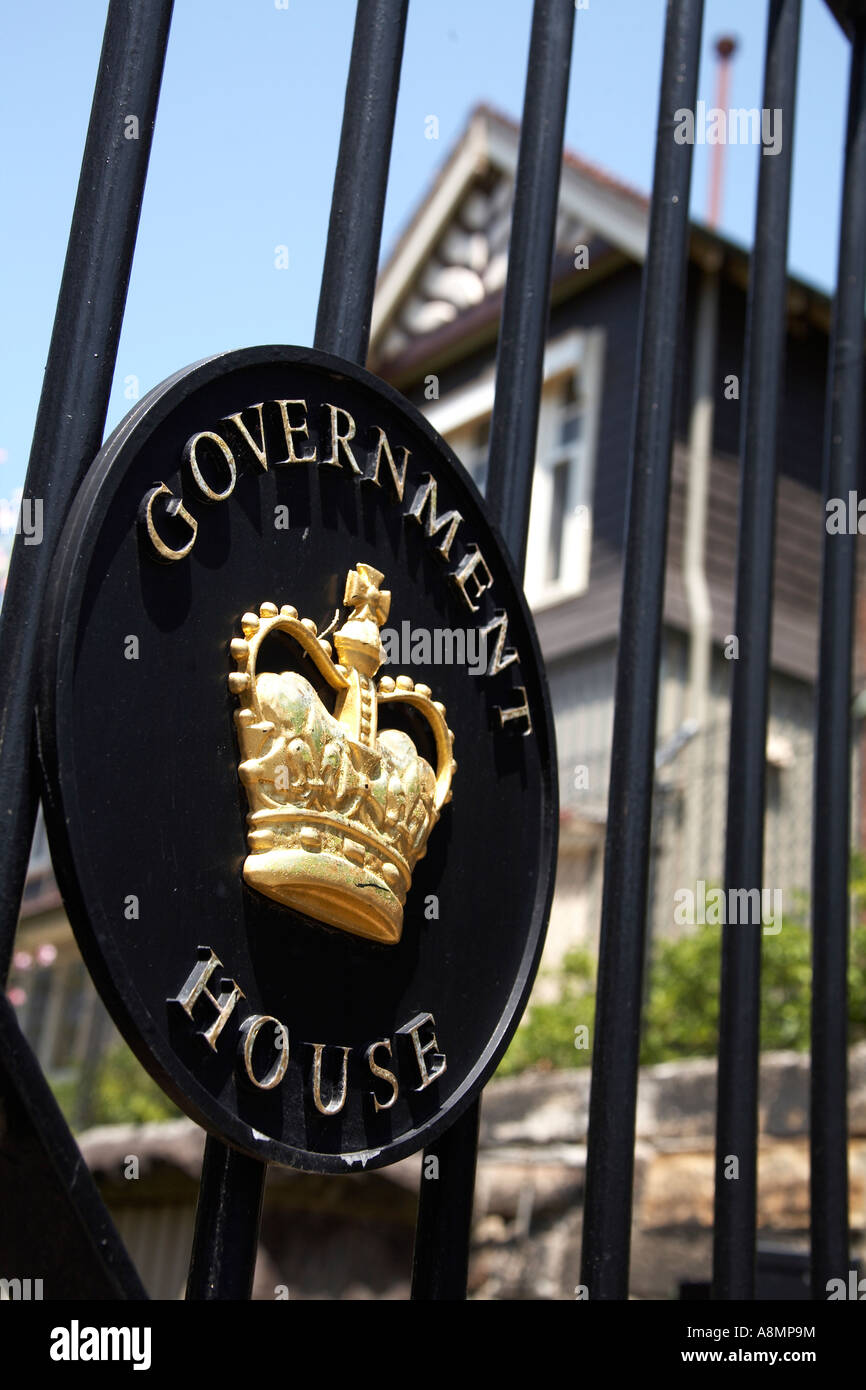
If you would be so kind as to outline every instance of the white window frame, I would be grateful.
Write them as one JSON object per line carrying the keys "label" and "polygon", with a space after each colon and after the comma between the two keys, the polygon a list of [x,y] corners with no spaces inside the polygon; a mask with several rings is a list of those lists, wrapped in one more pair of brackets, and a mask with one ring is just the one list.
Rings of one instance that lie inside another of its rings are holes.
{"label": "white window frame", "polygon": [[[537,451],[533,479],[524,587],[530,604],[537,610],[584,593],[588,585],[592,530],[592,502],[601,398],[605,330],[595,328],[587,330],[574,330],[548,343],[545,353]],[[424,412],[435,429],[445,437],[482,420],[492,414],[496,373],[490,368],[482,377],[439,401],[425,402]],[[572,456],[566,503],[566,519],[562,543],[560,578],[552,582],[545,579],[550,536],[555,464],[566,455]],[[582,437],[572,445],[559,446],[554,436],[560,420],[559,401],[567,376],[579,372],[579,394],[584,405]]]}

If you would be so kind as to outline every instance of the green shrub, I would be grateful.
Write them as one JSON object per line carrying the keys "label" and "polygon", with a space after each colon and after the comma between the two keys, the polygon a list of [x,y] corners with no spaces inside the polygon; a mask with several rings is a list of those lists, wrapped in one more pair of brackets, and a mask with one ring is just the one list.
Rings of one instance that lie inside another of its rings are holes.
{"label": "green shrub", "polygon": [[[515,1074],[533,1066],[543,1066],[547,1068],[586,1065],[590,1059],[595,1006],[595,964],[590,952],[577,948],[565,955],[558,981],[559,999],[548,1003],[538,1003],[531,1006],[528,1024],[519,1028],[499,1066],[497,1075]],[[579,1048],[577,1031],[583,1024],[588,1029],[589,1047]]]}
{"label": "green shrub", "polygon": [[86,1097],[81,1095],[82,1079],[55,1084],[54,1089],[59,1104],[70,1124],[79,1129],[101,1124],[122,1123],[140,1123],[178,1118],[180,1112],[144,1070],[132,1052],[123,1044],[119,1044],[104,1055],[95,1071]]}
{"label": "green shrub", "polygon": [[[640,1063],[649,1064],[682,1058],[715,1056],[718,1042],[718,1008],[722,928],[704,924],[675,939],[656,942],[651,963],[648,996],[643,1016]],[[499,1075],[511,1075],[529,1068],[573,1067],[590,1064],[592,1050],[575,1047],[575,1028],[586,1023],[591,1039],[594,1016],[595,966],[592,956],[582,949],[566,956],[558,973],[556,1000],[532,1005],[500,1065]],[[809,1050],[810,1041],[811,934],[805,902],[802,898],[777,934],[762,936],[761,1011],[761,1049]],[[866,855],[852,856],[851,889],[855,907],[849,954],[849,1042],[866,1039]]]}

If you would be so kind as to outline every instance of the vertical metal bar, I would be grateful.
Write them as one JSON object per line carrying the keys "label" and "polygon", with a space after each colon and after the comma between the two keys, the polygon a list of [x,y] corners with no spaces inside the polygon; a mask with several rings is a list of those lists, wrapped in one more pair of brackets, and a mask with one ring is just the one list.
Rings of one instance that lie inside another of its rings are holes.
{"label": "vertical metal bar", "polygon": [[366,360],[406,23],[408,0],[358,0],[355,27],[314,342],[314,346],[363,365]]}
{"label": "vertical metal bar", "polygon": [[[830,1278],[847,1279],[849,1256],[847,1145],[847,962],[848,956],[851,739],[850,709],[857,536],[846,531],[836,535],[825,530],[815,760],[812,899],[813,963],[811,1105],[811,1214],[813,1298],[825,1299]],[[866,293],[866,28],[861,24],[852,38],[847,132],[835,304],[829,357],[824,452],[824,499],[843,498],[847,512],[849,494],[858,488],[863,384],[863,306]]]}
{"label": "vertical metal bar", "polygon": [[[574,0],[536,0],[533,14],[503,310],[498,349],[488,477],[487,501],[492,520],[499,525],[521,575],[524,568],[544,355],[574,20]],[[439,1181],[421,1179],[412,1299],[459,1300],[466,1296],[480,1104],[477,1100],[452,1127],[424,1151],[424,1165],[430,1157],[438,1161]]]}
{"label": "vertical metal bar", "polygon": [[[32,725],[40,625],[33,619],[43,604],[53,553],[73,496],[102,440],[152,138],[172,10],[172,0],[110,0],[75,205],[25,485],[23,507],[42,508],[42,539],[39,545],[14,544],[0,622],[0,667],[16,676],[6,684],[0,724],[0,984],[6,980],[32,839],[38,796]],[[92,1182],[79,1178],[83,1160],[23,1036],[3,1055],[0,1079],[4,1107],[19,1118],[12,1132],[31,1155],[43,1199],[52,1210],[65,1200],[74,1213],[74,1228],[98,1236],[92,1259],[81,1263],[82,1288],[95,1291],[107,1280],[125,1297],[143,1297],[140,1281]],[[137,119],[136,138],[128,138],[130,115]]]}
{"label": "vertical metal bar", "polygon": [[3,1191],[0,1212],[0,1265],[4,1270],[33,1269],[45,1276],[45,1299],[146,1299],[146,1292],[36,1058],[20,1030],[13,1006],[0,990],[0,1171]]}
{"label": "vertical metal bar", "polygon": [[[314,345],[363,364],[366,358],[408,4],[408,0],[359,0]],[[436,1159],[438,1179],[421,1182],[413,1270],[412,1298],[420,1300],[465,1298],[479,1112],[477,1101],[422,1157]]]}
{"label": "vertical metal bar", "polygon": [[[761,155],[754,246],[751,262],[745,344],[743,413],[740,442],[741,480],[735,632],[739,640],[739,657],[733,664],[725,874],[726,891],[761,889],[763,870],[765,771],[771,632],[777,428],[785,342],[786,258],[800,10],[800,0],[771,0],[768,19],[763,106],[782,121],[782,150]],[[717,1117],[713,1296],[725,1299],[754,1298],[757,1173],[761,922],[727,924],[723,927]]]}
{"label": "vertical metal bar", "polygon": [[[440,1138],[424,1151],[414,1257],[411,1297],[413,1301],[462,1301],[466,1297],[480,1108],[477,1099]],[[429,1169],[430,1158],[436,1158],[436,1167]]]}
{"label": "vertical metal bar", "polygon": [[595,1032],[591,1090],[581,1279],[593,1299],[626,1299],[628,1284],[639,1041],[656,726],[677,341],[682,319],[692,147],[674,139],[675,111],[695,106],[704,0],[668,0],[647,258],[644,270],[639,332],[638,381],[630,451],[630,485],[606,843]]}
{"label": "vertical metal bar", "polygon": [[252,1290],[266,1170],[266,1165],[231,1148],[212,1136],[207,1136],[197,1208],[193,1246],[186,1297],[189,1301],[248,1300]]}
{"label": "vertical metal bar", "polygon": [[[80,178],[22,503],[42,510],[43,534],[41,544],[29,546],[20,537],[13,548],[5,597],[0,612],[0,665],[16,679],[7,683],[0,726],[0,900],[0,981],[6,979],[32,838],[38,794],[32,756],[32,716],[39,627],[33,616],[42,606],[54,549],[75,491],[101,444],[143,195],[172,10],[172,0],[110,0]],[[129,115],[137,118],[137,138],[127,138]]]}
{"label": "vertical metal bar", "polygon": [[[316,329],[315,347],[363,364],[366,358],[404,39],[408,0],[358,0]],[[211,1136],[206,1144],[187,1297],[191,1299],[248,1299],[253,1282],[266,1164],[236,1152]]]}
{"label": "vertical metal bar", "polygon": [[538,0],[534,8],[516,180],[513,215],[497,359],[495,401],[492,413],[486,498],[491,517],[499,525],[521,577],[524,570],[547,324],[574,22],[574,5],[567,0]]}

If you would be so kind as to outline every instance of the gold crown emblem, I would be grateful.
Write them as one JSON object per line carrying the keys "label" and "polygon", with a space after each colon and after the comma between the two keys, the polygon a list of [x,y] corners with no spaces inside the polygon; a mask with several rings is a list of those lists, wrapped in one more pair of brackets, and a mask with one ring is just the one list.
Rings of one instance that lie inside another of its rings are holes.
{"label": "gold crown emblem", "polygon": [[[327,924],[382,942],[397,943],[402,931],[403,908],[416,862],[425,854],[428,837],[451,794],[453,736],[446,723],[444,705],[432,699],[431,689],[406,676],[374,678],[385,656],[379,632],[390,610],[390,593],[380,588],[384,575],[361,562],[347,576],[343,603],[353,610],[334,636],[339,662],[331,657],[331,646],[309,618],[299,619],[296,608],[262,602],[258,614],[246,613],[241,621],[244,636],[232,639],[231,652],[240,669],[228,677],[230,690],[241,699],[235,717],[241,754],[238,772],[248,797],[248,855],[243,866],[244,879],[253,889]],[[294,639],[337,695],[332,715],[307,679],[294,671],[256,673],[256,662],[263,641],[276,630]],[[378,731],[379,707],[396,701],[412,706],[427,718],[435,740],[437,771],[421,756],[409,736],[398,728]]]}

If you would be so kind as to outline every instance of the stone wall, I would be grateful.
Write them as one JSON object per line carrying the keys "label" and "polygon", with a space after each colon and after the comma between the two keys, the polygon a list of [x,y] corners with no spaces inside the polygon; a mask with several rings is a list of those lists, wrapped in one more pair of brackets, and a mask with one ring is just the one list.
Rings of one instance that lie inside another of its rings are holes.
{"label": "stone wall", "polygon": [[[493,1082],[484,1094],[471,1283],[473,1297],[487,1299],[572,1299],[578,1282],[590,1070],[569,1071],[533,1072]],[[680,1281],[710,1278],[714,1186],[715,1060],[694,1060],[641,1068],[638,1102],[631,1296],[655,1299],[676,1298]],[[809,1249],[808,1055],[790,1052],[764,1054],[761,1067],[758,1244],[779,1249]],[[862,1255],[866,1220],[866,1043],[852,1050],[849,1057],[850,1215],[854,1253]]]}

